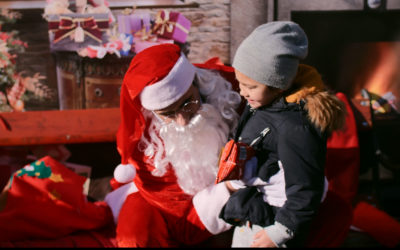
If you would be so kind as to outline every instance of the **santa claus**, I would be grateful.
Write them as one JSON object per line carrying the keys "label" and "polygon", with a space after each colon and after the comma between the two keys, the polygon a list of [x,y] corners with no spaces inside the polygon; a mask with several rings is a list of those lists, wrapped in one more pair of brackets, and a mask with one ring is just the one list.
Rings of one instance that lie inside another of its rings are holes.
{"label": "santa claus", "polygon": [[119,247],[172,247],[195,244],[204,241],[212,235],[228,230],[231,226],[218,217],[220,210],[229,197],[229,192],[224,183],[214,185],[218,169],[218,159],[220,151],[236,127],[238,116],[236,111],[241,101],[240,95],[232,89],[232,85],[216,71],[197,67],[188,61],[177,45],[165,44],[148,48],[135,56],[123,80],[120,105],[121,123],[117,135],[117,147],[121,157],[121,164],[115,169],[112,184],[115,190],[106,196],[106,201],[112,209],[117,227],[117,241]]}

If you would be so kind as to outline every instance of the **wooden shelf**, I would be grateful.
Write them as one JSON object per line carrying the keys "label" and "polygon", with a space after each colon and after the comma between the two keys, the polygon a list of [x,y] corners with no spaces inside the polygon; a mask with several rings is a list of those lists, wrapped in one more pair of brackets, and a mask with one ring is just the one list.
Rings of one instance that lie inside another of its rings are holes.
{"label": "wooden shelf", "polygon": [[103,142],[113,142],[116,138],[116,134],[120,120],[120,112],[119,108],[104,108],[102,109],[61,110],[59,110],[0,113],[0,146],[36,145],[43,144],[57,144],[80,143]]}

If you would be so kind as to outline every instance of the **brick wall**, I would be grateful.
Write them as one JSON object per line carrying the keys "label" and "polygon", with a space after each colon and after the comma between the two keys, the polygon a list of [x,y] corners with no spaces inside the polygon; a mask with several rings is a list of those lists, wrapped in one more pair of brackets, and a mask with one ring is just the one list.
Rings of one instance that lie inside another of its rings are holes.
{"label": "brick wall", "polygon": [[188,41],[190,44],[190,52],[188,56],[192,62],[202,62],[212,57],[218,56],[224,63],[229,63],[230,43],[230,0],[198,0],[199,6],[198,8],[186,9],[181,10],[184,15],[190,20],[192,21],[192,27],[188,37]]}

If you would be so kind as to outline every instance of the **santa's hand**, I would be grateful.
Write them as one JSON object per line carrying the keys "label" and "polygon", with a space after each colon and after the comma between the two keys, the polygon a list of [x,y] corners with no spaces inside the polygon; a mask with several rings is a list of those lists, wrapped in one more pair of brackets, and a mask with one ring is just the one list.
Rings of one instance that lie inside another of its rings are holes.
{"label": "santa's hand", "polygon": [[120,164],[115,168],[114,173],[114,178],[117,182],[122,183],[127,183],[133,180],[136,174],[136,170],[133,165],[129,164]]}

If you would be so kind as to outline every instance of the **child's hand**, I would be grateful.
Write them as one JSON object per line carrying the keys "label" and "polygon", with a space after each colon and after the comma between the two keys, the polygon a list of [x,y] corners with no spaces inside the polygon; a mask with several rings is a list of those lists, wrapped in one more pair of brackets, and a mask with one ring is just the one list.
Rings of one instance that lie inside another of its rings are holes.
{"label": "child's hand", "polygon": [[274,243],[269,237],[266,231],[264,230],[260,230],[262,231],[257,232],[254,237],[253,239],[253,243],[252,243],[251,247],[272,247],[276,248],[277,247]]}
{"label": "child's hand", "polygon": [[236,189],[232,186],[232,185],[230,181],[225,181],[225,184],[230,194],[232,194],[238,190]]}

